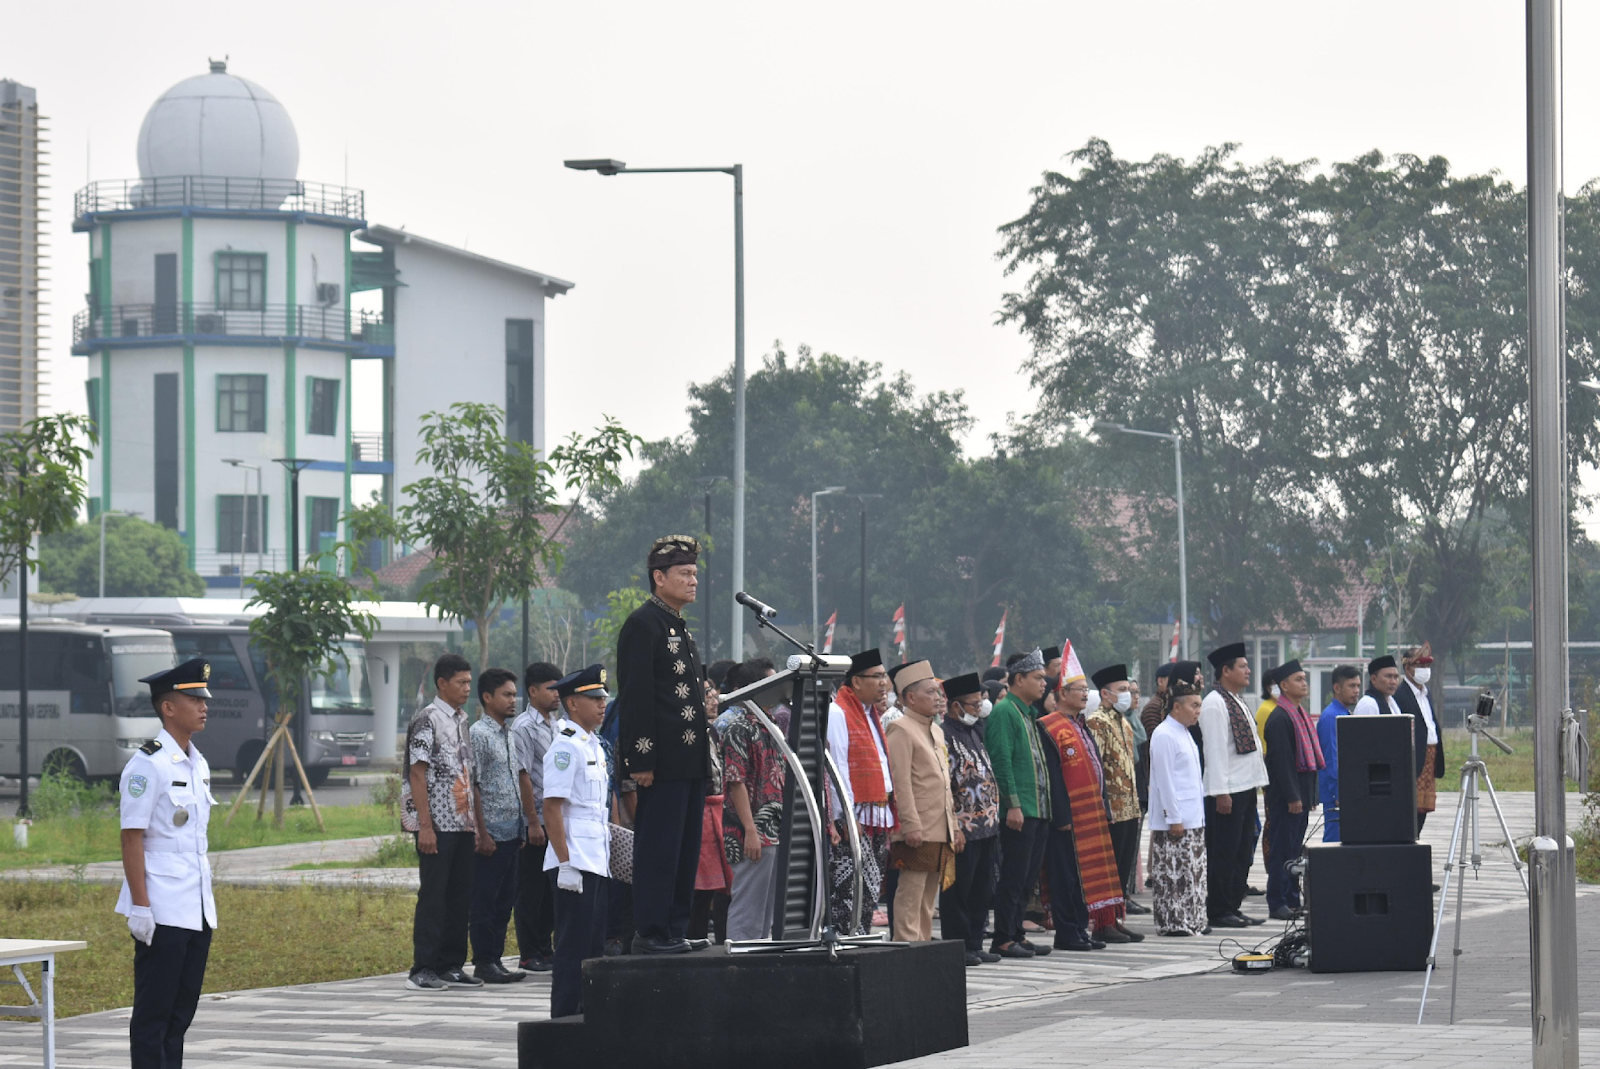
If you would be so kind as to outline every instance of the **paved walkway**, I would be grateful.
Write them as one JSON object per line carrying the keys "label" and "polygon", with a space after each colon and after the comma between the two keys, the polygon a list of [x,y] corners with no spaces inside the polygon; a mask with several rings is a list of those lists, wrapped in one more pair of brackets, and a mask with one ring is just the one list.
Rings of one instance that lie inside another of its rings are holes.
{"label": "paved walkway", "polygon": [[[1088,954],[1055,953],[1045,958],[966,970],[971,1047],[907,1065],[963,1067],[1095,1066],[1169,1069],[1302,1062],[1314,1065],[1511,1066],[1528,1062],[1527,910],[1516,875],[1503,851],[1487,851],[1479,877],[1467,883],[1460,1027],[1447,1028],[1450,970],[1442,966],[1430,995],[1426,1026],[1414,1026],[1422,978],[1419,974],[1311,975],[1299,969],[1239,977],[1224,967],[1220,939],[1149,939]],[[509,987],[435,993],[408,992],[400,975],[205,996],[190,1036],[188,1065],[335,1068],[400,1065],[477,1067],[515,1064],[515,1022],[548,1016],[548,973]],[[373,849],[372,839],[359,839],[213,854],[219,878],[248,883],[327,879],[402,882],[410,870],[285,871],[301,861],[359,858]],[[88,1069],[126,1065],[126,1009],[73,1018],[59,1024],[60,1066]],[[1579,887],[1581,1007],[1600,1015],[1600,886]],[[36,1025],[0,1021],[0,1066],[34,1064]],[[1532,833],[1532,794],[1508,794],[1502,798],[1514,836]],[[1441,868],[1453,818],[1453,796],[1424,831]],[[1596,1053],[1582,1064],[1600,1067],[1600,1034],[1586,1045]],[[1148,918],[1134,917],[1129,927],[1151,933]],[[1277,925],[1253,929],[1257,938],[1271,936]],[[1261,913],[1261,899],[1249,899],[1246,910]],[[1453,932],[1448,918],[1441,944],[1447,946]],[[1293,1055],[1286,1059],[1283,1043],[1293,1035]]]}

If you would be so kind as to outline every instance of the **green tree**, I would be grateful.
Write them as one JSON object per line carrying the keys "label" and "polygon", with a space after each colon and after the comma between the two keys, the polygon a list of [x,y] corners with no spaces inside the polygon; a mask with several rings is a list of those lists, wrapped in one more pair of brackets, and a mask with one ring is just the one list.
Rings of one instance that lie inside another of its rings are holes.
{"label": "green tree", "polygon": [[[106,518],[106,595],[117,597],[166,596],[205,597],[206,583],[189,565],[187,545],[177,532],[132,516],[113,516]],[[45,591],[74,593],[81,597],[95,597],[99,593],[100,527],[98,520],[62,529],[40,539],[39,560],[40,588]]]}
{"label": "green tree", "polygon": [[609,418],[587,439],[575,433],[543,459],[529,444],[505,439],[503,410],[490,404],[455,403],[447,413],[431,412],[424,417],[417,463],[433,472],[401,489],[407,500],[391,515],[378,504],[359,509],[350,517],[352,533],[359,543],[377,536],[428,548],[434,557],[417,596],[443,613],[475,624],[480,666],[488,664],[491,626],[505,602],[522,597],[541,576],[557,572],[563,556],[563,531],[586,497],[621,484],[620,467],[640,439]]}
{"label": "green tree", "polygon": [[28,549],[35,537],[48,537],[73,525],[86,497],[82,469],[98,439],[96,429],[86,418],[72,414],[36,417],[18,430],[0,436],[0,581],[11,582],[20,566],[36,571],[38,562],[29,559]]}
{"label": "green tree", "polygon": [[[1291,623],[1343,578],[1335,553],[1340,526],[1328,510],[1331,446],[1339,408],[1344,337],[1338,328],[1338,294],[1328,286],[1327,223],[1307,200],[1309,166],[1273,159],[1249,166],[1232,159],[1235,146],[1208,149],[1191,163],[1161,154],[1143,163],[1120,159],[1097,138],[1067,157],[1077,173],[1046,172],[1026,214],[1000,228],[1007,273],[1023,276],[1021,289],[1005,296],[1001,320],[1019,328],[1034,348],[1028,363],[1047,420],[1099,419],[1182,436],[1192,612],[1224,638],[1287,615]],[[1099,451],[1103,485],[1122,487],[1135,520],[1127,529],[1138,573],[1130,575],[1131,589],[1145,600],[1170,598],[1177,521],[1170,492],[1173,460],[1167,451],[1113,433]]]}

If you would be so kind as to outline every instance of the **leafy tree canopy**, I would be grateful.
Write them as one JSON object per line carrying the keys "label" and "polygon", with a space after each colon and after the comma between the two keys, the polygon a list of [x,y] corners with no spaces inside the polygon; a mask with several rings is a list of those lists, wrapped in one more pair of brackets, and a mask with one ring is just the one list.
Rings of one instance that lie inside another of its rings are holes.
{"label": "leafy tree canopy", "polygon": [[[203,597],[206,593],[206,582],[188,564],[188,547],[177,532],[132,516],[113,516],[106,518],[106,595],[116,597],[174,596]],[[100,526],[98,519],[45,536],[40,541],[39,559],[40,587],[43,591],[72,593],[82,597],[93,597],[99,594]]]}

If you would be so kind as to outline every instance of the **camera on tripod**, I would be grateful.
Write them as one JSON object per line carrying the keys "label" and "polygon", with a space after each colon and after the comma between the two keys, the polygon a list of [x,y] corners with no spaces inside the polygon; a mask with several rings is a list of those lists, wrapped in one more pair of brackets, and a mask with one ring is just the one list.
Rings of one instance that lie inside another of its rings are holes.
{"label": "camera on tripod", "polygon": [[1495,696],[1485,689],[1477,697],[1475,707],[1466,717],[1466,728],[1472,735],[1481,735],[1504,753],[1510,755],[1516,751],[1486,728],[1491,719],[1495,703]]}

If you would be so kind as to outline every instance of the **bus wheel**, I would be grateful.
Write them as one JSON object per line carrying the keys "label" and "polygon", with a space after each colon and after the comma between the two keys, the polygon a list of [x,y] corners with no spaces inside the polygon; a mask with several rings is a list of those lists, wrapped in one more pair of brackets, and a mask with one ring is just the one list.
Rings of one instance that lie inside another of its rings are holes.
{"label": "bus wheel", "polygon": [[56,750],[47,755],[43,764],[43,775],[69,779],[81,784],[88,783],[87,769],[77,754],[69,750]]}
{"label": "bus wheel", "polygon": [[[243,785],[250,771],[256,764],[265,748],[264,741],[257,739],[247,741],[240,747],[233,766],[233,779],[235,784]],[[265,776],[270,773],[270,769],[263,769],[261,776]]]}

